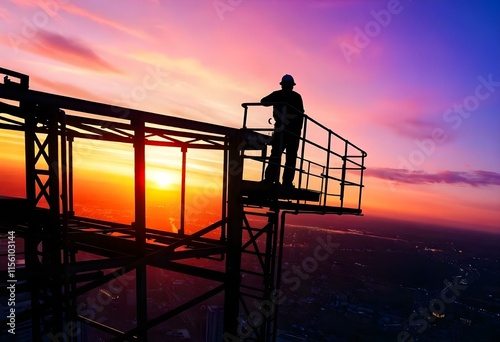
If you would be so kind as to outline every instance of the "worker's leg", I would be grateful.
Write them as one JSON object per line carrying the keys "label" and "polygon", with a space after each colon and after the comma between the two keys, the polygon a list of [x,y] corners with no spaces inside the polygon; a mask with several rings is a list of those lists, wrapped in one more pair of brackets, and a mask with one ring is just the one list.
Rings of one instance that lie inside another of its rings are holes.
{"label": "worker's leg", "polygon": [[272,147],[268,165],[265,172],[265,180],[269,182],[278,182],[279,180],[281,157],[284,149],[283,134],[282,132],[275,132],[273,136]]}
{"label": "worker's leg", "polygon": [[297,156],[297,152],[299,145],[299,138],[295,136],[288,136],[286,140],[287,140],[286,147],[286,159],[285,168],[283,176],[283,186],[292,186],[295,173],[296,164]]}

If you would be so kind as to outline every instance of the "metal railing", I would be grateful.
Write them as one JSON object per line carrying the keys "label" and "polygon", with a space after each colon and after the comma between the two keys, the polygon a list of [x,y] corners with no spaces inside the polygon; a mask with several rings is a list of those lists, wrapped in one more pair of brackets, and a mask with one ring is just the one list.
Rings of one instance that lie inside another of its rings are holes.
{"label": "metal railing", "polygon": [[[361,210],[361,203],[365,165],[366,152],[308,115],[303,113],[303,124],[299,139],[299,148],[297,156],[296,180],[298,173],[297,188],[320,192],[319,205],[323,207],[331,206]],[[248,127],[250,107],[265,106],[260,103],[241,103],[244,109],[243,122],[242,128],[264,134],[268,134],[282,128],[289,133],[294,134],[286,130],[286,124],[279,127]],[[260,157],[245,155],[246,158],[262,161],[262,175],[267,164],[272,162],[267,155],[267,149],[270,139],[266,139],[268,143],[264,145]],[[283,106],[282,115],[282,122],[285,122],[286,108],[294,107],[278,101],[277,103],[266,103],[266,106]],[[271,122],[263,117],[259,122]],[[286,167],[280,164],[280,171]]]}

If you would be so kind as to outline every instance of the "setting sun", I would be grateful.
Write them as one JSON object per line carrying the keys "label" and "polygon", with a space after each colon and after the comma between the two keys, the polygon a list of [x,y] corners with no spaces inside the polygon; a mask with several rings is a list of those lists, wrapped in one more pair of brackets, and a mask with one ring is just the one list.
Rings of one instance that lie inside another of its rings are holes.
{"label": "setting sun", "polygon": [[158,188],[162,188],[162,189],[166,188],[174,182],[173,178],[171,174],[165,171],[151,171],[153,172],[148,172],[147,176],[148,182],[149,180],[152,184],[152,185]]}

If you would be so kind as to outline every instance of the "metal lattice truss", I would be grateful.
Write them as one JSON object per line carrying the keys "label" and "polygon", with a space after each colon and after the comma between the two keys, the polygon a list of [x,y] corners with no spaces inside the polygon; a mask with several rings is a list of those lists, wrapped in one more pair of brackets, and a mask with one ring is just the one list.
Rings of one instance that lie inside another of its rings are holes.
{"label": "metal lattice truss", "polygon": [[[33,203],[37,215],[16,225],[15,230],[25,241],[26,267],[17,274],[27,282],[18,286],[31,294],[31,309],[15,317],[20,322],[31,319],[32,340],[40,340],[48,333],[59,334],[68,322],[79,321],[113,336],[113,341],[137,340],[147,341],[152,328],[219,293],[224,292],[224,340],[276,341],[278,304],[274,295],[279,289],[286,213],[361,214],[361,194],[365,152],[309,118],[309,129],[314,124],[327,133],[326,146],[307,139],[305,126],[301,146],[298,189],[281,190],[253,181],[243,180],[243,160],[266,161],[265,135],[255,130],[234,128],[31,90],[28,76],[1,68],[0,73],[19,79],[17,84],[6,76],[0,86],[0,129],[24,132],[26,164],[26,202]],[[73,210],[72,144],[75,139],[123,143],[133,146],[134,176],[134,222],[129,225],[76,216]],[[146,227],[146,146],[179,147],[182,153],[181,224],[177,233],[154,230]],[[189,148],[223,151],[222,204],[221,219],[190,234],[184,231],[186,154]],[[78,315],[75,309],[78,297],[135,270],[136,308],[136,325],[124,331]],[[151,266],[213,281],[218,285],[153,318],[148,317],[147,288],[147,268]],[[344,191],[348,186],[359,190],[354,207],[344,207]],[[305,146],[312,146],[322,153],[318,162],[305,160]],[[217,269],[182,262],[200,258],[219,264]],[[100,257],[94,260],[77,261],[76,251],[84,251]],[[332,206],[326,202],[331,197],[338,198],[338,206]],[[341,152],[334,152],[334,141],[341,142]],[[248,107],[261,104],[243,104],[246,119]],[[340,190],[334,193],[328,187],[329,182]],[[48,210],[36,206],[46,201]],[[308,187],[316,181],[317,190]],[[247,150],[258,156],[246,155]],[[43,247],[40,256],[38,245]]]}
{"label": "metal lattice truss", "polygon": [[[134,128],[131,121],[127,122],[125,120],[117,121],[106,119],[98,119],[87,117],[73,112],[66,112],[66,130],[69,138],[77,138],[126,143],[132,143],[134,136]],[[224,148],[224,137],[220,135],[200,134],[200,133],[163,128],[159,125],[145,126],[145,133],[146,145],[170,147],[185,147],[201,149],[213,149],[220,150]],[[28,112],[24,114],[20,107],[5,103],[0,101],[0,128],[18,131],[24,131],[25,127],[25,116],[31,114]],[[41,123],[35,128],[38,133],[47,133],[47,126]]]}

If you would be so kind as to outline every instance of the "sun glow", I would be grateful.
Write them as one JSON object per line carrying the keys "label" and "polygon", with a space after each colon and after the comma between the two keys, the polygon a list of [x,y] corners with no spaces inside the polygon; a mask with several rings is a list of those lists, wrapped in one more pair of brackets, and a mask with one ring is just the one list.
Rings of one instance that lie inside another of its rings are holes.
{"label": "sun glow", "polygon": [[151,182],[153,186],[159,188],[164,189],[171,185],[174,181],[173,177],[170,173],[163,171],[153,171],[147,174],[147,179]]}

